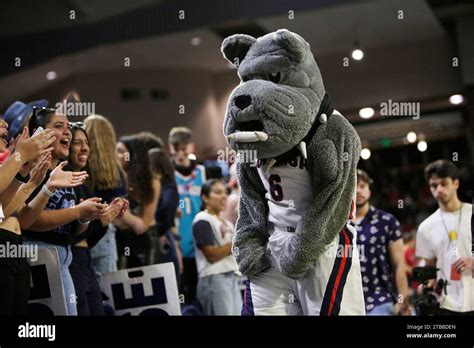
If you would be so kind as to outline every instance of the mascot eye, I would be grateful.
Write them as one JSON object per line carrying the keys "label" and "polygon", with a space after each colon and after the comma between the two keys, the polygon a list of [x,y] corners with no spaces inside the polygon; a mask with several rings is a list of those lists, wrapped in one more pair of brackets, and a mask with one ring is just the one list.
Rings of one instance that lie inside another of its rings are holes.
{"label": "mascot eye", "polygon": [[268,74],[268,79],[273,82],[275,83],[279,83],[281,79],[281,73],[279,72],[275,73],[272,73]]}

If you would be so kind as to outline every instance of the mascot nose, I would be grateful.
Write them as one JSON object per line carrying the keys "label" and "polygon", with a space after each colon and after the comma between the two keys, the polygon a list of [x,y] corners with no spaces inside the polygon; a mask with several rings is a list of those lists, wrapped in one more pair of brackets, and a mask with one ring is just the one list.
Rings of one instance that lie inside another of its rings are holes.
{"label": "mascot nose", "polygon": [[239,95],[241,96],[237,96],[234,101],[235,106],[236,106],[241,110],[243,110],[248,107],[251,103],[251,97],[247,95]]}

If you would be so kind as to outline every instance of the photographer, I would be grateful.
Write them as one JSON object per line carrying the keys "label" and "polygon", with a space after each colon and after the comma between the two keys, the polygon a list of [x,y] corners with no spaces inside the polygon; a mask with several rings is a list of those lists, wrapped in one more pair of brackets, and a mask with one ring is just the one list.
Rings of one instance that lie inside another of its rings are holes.
{"label": "photographer", "polygon": [[[438,160],[428,165],[425,169],[425,176],[428,182],[432,195],[438,201],[439,209],[421,223],[418,229],[416,245],[416,255],[425,260],[427,266],[437,266],[437,279],[447,280],[447,287],[440,301],[440,314],[449,315],[461,314],[468,315],[474,315],[474,281],[472,275],[472,239],[471,226],[472,204],[461,202],[458,197],[457,192],[459,185],[458,171],[454,164],[445,160]],[[428,287],[434,286],[434,279],[429,282]]]}

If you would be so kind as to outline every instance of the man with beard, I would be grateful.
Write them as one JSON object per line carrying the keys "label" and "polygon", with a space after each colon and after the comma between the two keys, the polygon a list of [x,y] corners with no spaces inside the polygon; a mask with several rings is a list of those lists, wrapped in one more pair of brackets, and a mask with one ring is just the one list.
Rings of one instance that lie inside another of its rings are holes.
{"label": "man with beard", "polygon": [[[472,204],[463,202],[458,198],[459,178],[457,167],[453,163],[446,160],[438,160],[428,165],[425,169],[425,176],[429,184],[431,193],[438,203],[439,208],[431,215],[421,223],[418,229],[416,244],[416,256],[425,259],[427,266],[434,266],[438,269],[437,280],[442,279],[447,280],[447,287],[440,300],[440,315],[474,315],[474,279],[472,275],[472,232],[471,228],[472,210]],[[428,285],[432,287],[434,283],[433,279]]]}
{"label": "man with beard", "polygon": [[401,311],[401,314],[409,314],[408,282],[405,270],[403,241],[399,221],[389,213],[370,205],[371,191],[370,186],[373,181],[365,171],[357,169],[357,190],[355,227],[356,227],[361,257],[361,270],[367,315],[393,315]]}

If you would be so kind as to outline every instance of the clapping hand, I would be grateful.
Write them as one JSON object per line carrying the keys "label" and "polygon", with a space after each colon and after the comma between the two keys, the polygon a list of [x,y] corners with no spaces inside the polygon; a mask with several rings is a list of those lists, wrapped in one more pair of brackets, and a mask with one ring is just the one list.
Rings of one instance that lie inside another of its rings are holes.
{"label": "clapping hand", "polygon": [[[46,174],[48,170],[50,161],[52,156],[50,152],[48,152],[40,156],[40,157],[31,171],[29,180],[27,181],[35,187],[41,184],[45,178]],[[34,162],[29,162],[32,163]]]}
{"label": "clapping hand", "polygon": [[51,173],[47,185],[48,189],[52,191],[58,188],[75,187],[81,185],[88,176],[87,172],[83,171],[79,172],[63,171],[64,166],[67,164],[67,161],[62,161]]}
{"label": "clapping hand", "polygon": [[120,198],[116,198],[107,206],[106,210],[106,214],[101,219],[102,224],[105,226],[109,224],[118,217],[122,211],[125,204],[124,200]]}
{"label": "clapping hand", "polygon": [[107,215],[107,204],[99,203],[103,200],[97,197],[93,197],[86,200],[81,199],[80,204],[75,207],[79,210],[79,218],[84,221],[89,221],[97,219],[101,219]]}
{"label": "clapping hand", "polygon": [[52,151],[54,147],[49,147],[56,139],[55,135],[53,130],[47,129],[44,130],[32,137],[29,136],[28,128],[25,127],[17,140],[15,148],[17,152],[21,155],[21,159],[26,163],[31,161],[48,152]]}

